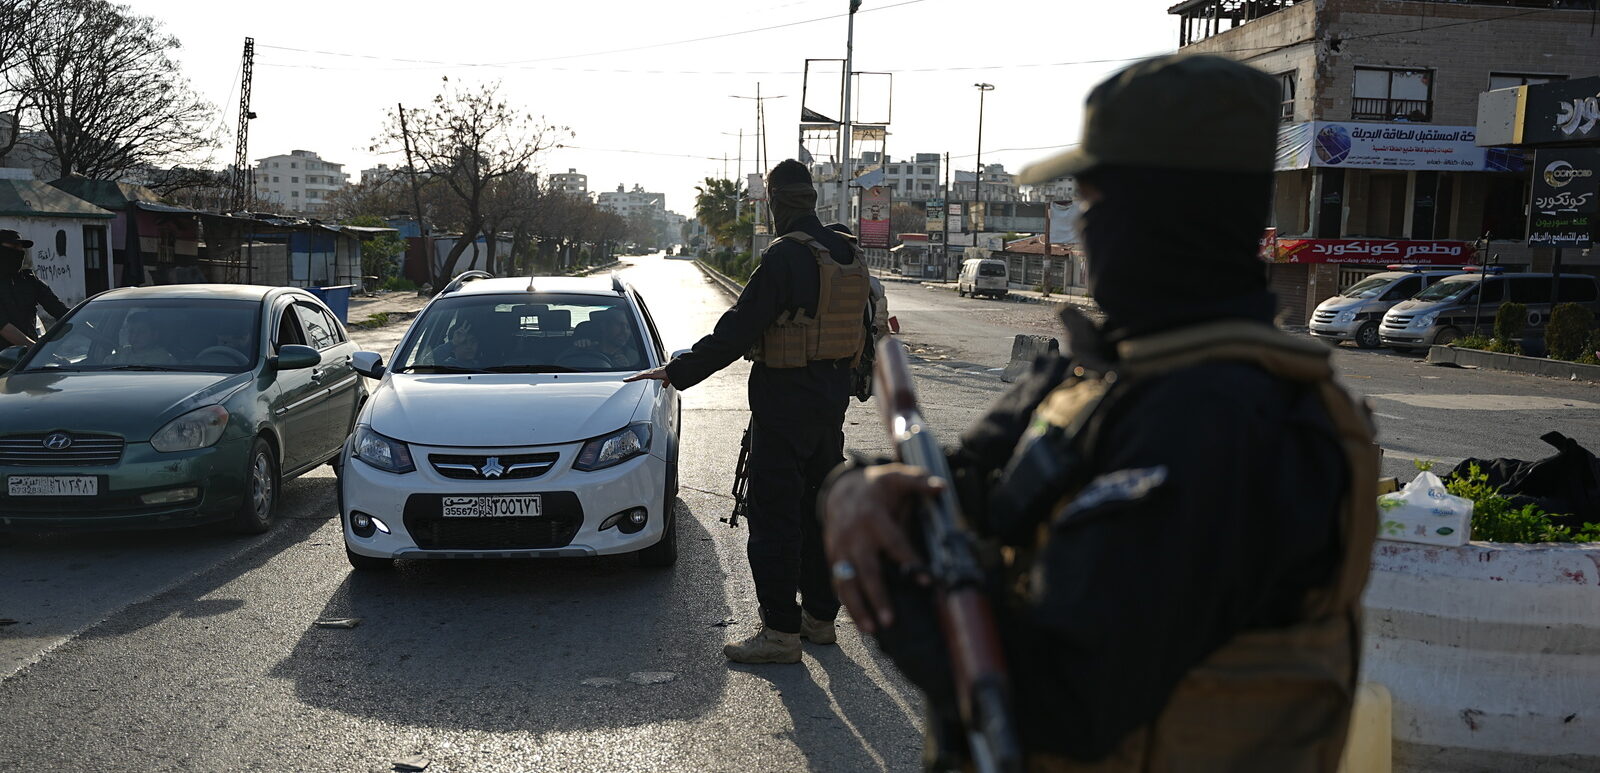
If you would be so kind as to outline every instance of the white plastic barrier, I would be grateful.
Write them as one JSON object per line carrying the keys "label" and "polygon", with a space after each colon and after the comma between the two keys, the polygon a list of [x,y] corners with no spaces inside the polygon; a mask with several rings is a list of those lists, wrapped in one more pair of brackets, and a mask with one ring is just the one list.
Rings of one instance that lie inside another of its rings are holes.
{"label": "white plastic barrier", "polygon": [[1394,771],[1405,773],[1600,771],[1600,545],[1519,545],[1484,543],[1447,547],[1380,541],[1375,549],[1372,576],[1365,596],[1366,634],[1362,680],[1385,685],[1393,696]]}

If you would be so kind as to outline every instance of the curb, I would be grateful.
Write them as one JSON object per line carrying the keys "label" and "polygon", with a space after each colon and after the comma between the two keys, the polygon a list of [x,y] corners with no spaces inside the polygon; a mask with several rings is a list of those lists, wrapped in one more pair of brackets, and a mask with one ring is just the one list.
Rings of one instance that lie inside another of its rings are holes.
{"label": "curb", "polygon": [[736,299],[743,289],[744,285],[728,277],[701,260],[695,259],[695,263],[709,279],[721,289]]}
{"label": "curb", "polygon": [[1581,364],[1557,360],[1436,345],[1429,348],[1426,360],[1429,364],[1465,366],[1576,380],[1600,382],[1600,366]]}

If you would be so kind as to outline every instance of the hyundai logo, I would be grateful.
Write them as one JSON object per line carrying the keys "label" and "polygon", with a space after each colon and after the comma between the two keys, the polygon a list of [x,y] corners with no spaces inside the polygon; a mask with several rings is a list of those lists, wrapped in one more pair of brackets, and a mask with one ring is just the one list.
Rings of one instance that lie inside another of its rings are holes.
{"label": "hyundai logo", "polygon": [[480,474],[485,478],[499,478],[505,471],[505,467],[499,463],[498,457],[489,457],[480,469]]}
{"label": "hyundai logo", "polygon": [[42,444],[45,448],[58,451],[67,449],[72,445],[73,441],[72,437],[64,432],[55,432],[48,435],[43,439]]}

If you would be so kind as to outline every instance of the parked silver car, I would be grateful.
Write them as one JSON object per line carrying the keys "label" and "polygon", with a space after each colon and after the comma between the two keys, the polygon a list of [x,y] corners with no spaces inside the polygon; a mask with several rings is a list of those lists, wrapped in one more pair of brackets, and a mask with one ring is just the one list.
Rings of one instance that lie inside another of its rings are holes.
{"label": "parked silver car", "polygon": [[1444,278],[1459,273],[1453,270],[1427,270],[1423,267],[1389,266],[1392,270],[1369,275],[1333,297],[1324,300],[1312,313],[1309,328],[1312,335],[1336,344],[1342,341],[1354,341],[1360,348],[1371,349],[1381,346],[1379,327],[1386,312],[1395,305],[1411,297]]}

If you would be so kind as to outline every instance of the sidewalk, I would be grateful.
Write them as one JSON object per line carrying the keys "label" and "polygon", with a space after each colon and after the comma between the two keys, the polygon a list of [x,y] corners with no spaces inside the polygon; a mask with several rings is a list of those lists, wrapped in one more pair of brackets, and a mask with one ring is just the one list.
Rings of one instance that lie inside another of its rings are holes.
{"label": "sidewalk", "polygon": [[[373,328],[409,319],[422,309],[431,299],[427,297],[419,297],[415,291],[385,291],[369,296],[354,296],[349,300],[348,317],[348,325],[352,327]],[[373,319],[376,314],[379,319]]]}

